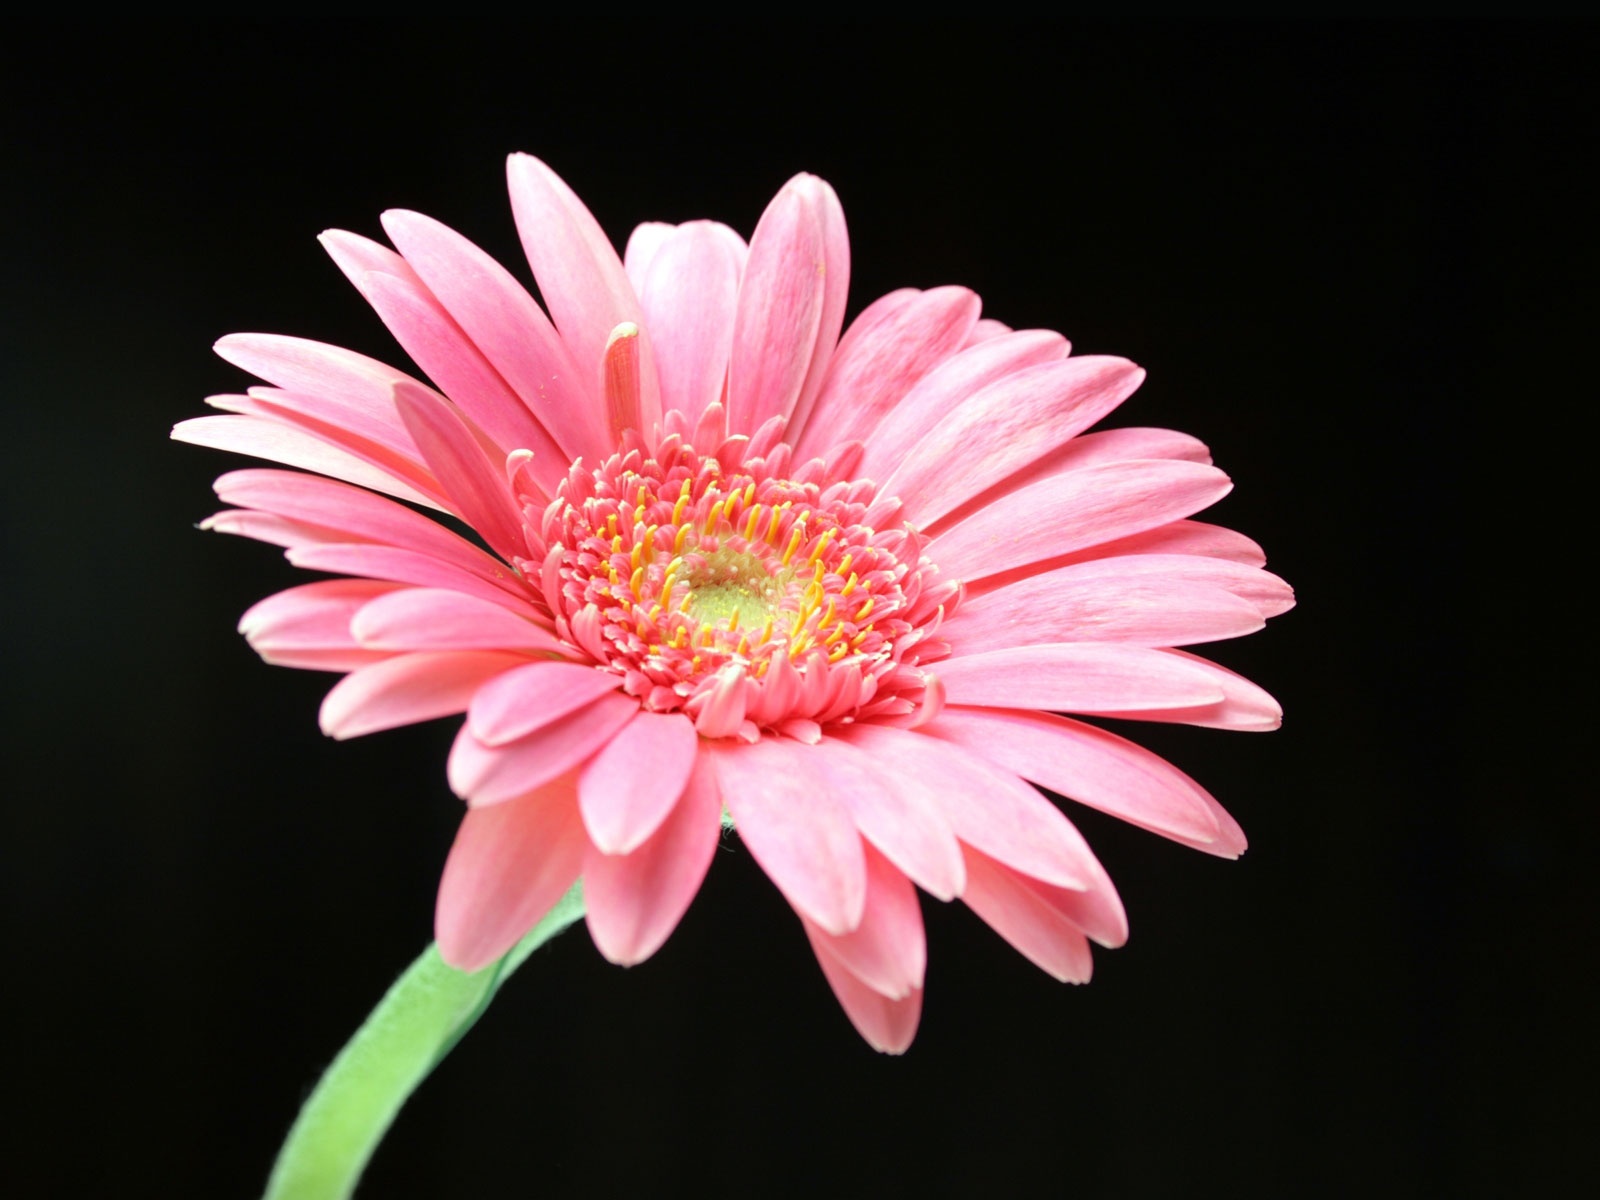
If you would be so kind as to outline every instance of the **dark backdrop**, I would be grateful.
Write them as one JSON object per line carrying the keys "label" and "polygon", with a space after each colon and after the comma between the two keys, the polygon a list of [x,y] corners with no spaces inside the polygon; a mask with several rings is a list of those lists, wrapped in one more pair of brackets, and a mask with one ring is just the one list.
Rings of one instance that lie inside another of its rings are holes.
{"label": "dark backdrop", "polygon": [[1173,426],[1203,437],[1238,486],[1213,516],[1260,539],[1301,603],[1265,633],[1214,651],[1281,697],[1287,725],[1266,738],[1168,727],[1136,735],[1208,784],[1251,834],[1249,855],[1225,864],[1074,808],[1125,897],[1135,934],[1082,989],[1055,985],[958,906],[926,905],[931,962],[922,1032],[904,1059],[873,1055],[838,1012],[790,912],[734,840],[667,948],[631,972],[608,967],[577,930],[531,961],[403,1115],[370,1174],[370,1196],[996,1194],[1032,1188],[1086,1195],[1561,1194],[1592,1122],[1590,1006],[1563,965],[1593,953],[1572,817],[1594,790],[1583,776],[1553,794],[1531,786],[1515,752],[1538,665],[1513,697],[1491,692],[1475,606],[1511,544],[1487,524],[1507,503],[1508,478],[1473,457],[1485,431],[1509,452],[1540,405],[1593,395],[1575,363],[1592,330],[1593,206],[1579,185],[1594,146],[1593,29],[1511,25],[1078,26],[919,32],[812,22],[774,29],[636,27],[619,17],[593,26],[200,25],[15,35],[2,49],[5,567],[7,993],[21,1008],[8,1058],[11,1195],[252,1195],[305,1088],[429,933],[434,885],[460,809],[442,778],[451,722],[334,745],[314,728],[326,677],[262,666],[233,630],[240,611],[298,576],[268,546],[200,534],[212,477],[240,460],[166,441],[167,428],[244,379],[207,349],[230,330],[299,334],[404,361],[313,240],[329,225],[377,236],[379,211],[402,205],[445,219],[523,273],[502,182],[507,151],[535,152],[566,176],[618,242],[638,220],[718,216],[746,233],[783,179],[804,168],[835,183],[851,223],[852,311],[893,286],[966,283],[1008,324],[1061,328],[1082,351],[1127,354],[1151,374],[1116,422]]}

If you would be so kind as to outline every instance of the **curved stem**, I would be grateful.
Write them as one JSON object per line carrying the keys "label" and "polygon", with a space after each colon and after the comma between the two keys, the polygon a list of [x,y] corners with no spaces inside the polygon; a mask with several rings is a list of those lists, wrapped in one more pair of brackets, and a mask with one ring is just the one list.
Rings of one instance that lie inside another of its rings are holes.
{"label": "curved stem", "polygon": [[324,1074],[302,1108],[281,1149],[267,1186],[264,1200],[343,1200],[352,1194],[368,1161],[407,1099],[485,1011],[501,983],[539,946],[580,918],[585,912],[580,880],[519,944],[498,962],[470,975],[447,966],[432,943],[392,986]]}

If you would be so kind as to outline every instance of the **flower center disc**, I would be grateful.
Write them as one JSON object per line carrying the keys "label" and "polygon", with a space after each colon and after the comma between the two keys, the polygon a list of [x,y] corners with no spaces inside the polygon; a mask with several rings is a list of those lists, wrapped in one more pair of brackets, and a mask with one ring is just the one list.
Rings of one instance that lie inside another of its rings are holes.
{"label": "flower center disc", "polygon": [[[686,710],[706,736],[759,736],[762,729],[800,731],[890,707],[913,710],[923,677],[912,667],[944,644],[924,641],[960,590],[954,583],[928,587],[937,571],[921,557],[921,538],[893,516],[899,505],[878,503],[871,482],[829,481],[817,462],[786,478],[767,468],[788,466],[787,450],[729,466],[670,437],[650,456],[633,449],[591,471],[575,463],[541,522],[547,557],[535,574],[562,636],[623,677],[625,690],[656,712]],[[866,525],[868,512],[892,518],[884,530]]]}

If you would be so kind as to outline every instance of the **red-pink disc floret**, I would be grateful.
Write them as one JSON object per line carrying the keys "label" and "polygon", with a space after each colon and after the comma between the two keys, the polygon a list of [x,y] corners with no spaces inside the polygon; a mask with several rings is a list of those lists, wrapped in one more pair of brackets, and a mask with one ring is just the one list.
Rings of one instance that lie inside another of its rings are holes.
{"label": "red-pink disc floret", "polygon": [[624,689],[653,712],[685,711],[704,736],[758,738],[763,730],[812,740],[828,724],[915,714],[940,702],[923,669],[950,652],[936,631],[961,597],[960,582],[940,580],[917,531],[898,519],[899,502],[878,497],[875,483],[832,478],[822,459],[792,469],[788,445],[780,442],[762,457],[744,458],[744,439],[733,439],[702,455],[674,433],[650,452],[637,437],[595,470],[575,462],[550,505],[524,509],[530,557],[516,564],[548,610],[561,637],[623,680]]}

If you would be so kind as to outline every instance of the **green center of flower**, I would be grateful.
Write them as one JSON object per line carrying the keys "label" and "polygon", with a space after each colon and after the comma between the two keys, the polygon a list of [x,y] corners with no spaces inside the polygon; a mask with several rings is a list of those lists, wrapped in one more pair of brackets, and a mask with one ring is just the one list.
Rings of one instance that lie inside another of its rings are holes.
{"label": "green center of flower", "polygon": [[781,607],[787,591],[784,581],[769,574],[764,562],[757,556],[719,548],[689,570],[685,579],[687,597],[684,610],[703,626],[720,626],[733,631],[741,627],[760,629]]}

